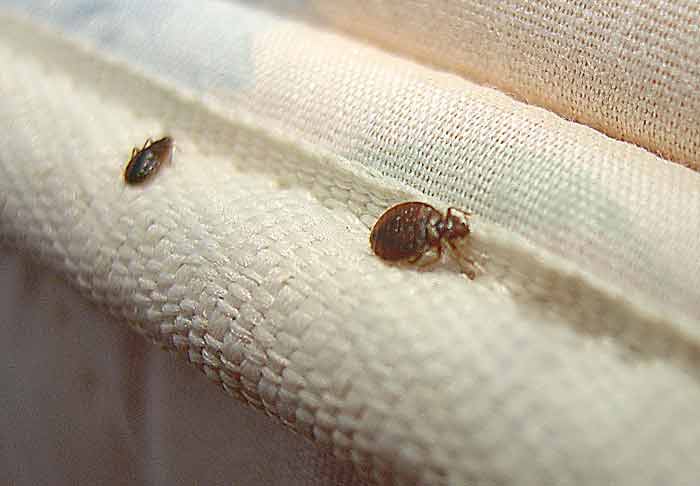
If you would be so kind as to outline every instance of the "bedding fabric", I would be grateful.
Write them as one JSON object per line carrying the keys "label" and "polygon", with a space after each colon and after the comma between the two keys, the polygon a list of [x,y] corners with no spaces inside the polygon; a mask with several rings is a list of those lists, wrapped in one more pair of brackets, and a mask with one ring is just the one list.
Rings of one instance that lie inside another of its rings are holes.
{"label": "bedding fabric", "polygon": [[[293,484],[620,485],[693,484],[699,474],[700,400],[700,175],[693,169],[698,146],[698,12],[693,3],[678,3],[671,14],[660,17],[661,4],[643,9],[635,3],[571,2],[510,2],[495,10],[480,11],[477,3],[436,2],[423,23],[427,2],[366,2],[362,11],[345,1],[324,9],[320,2],[250,2],[2,1],[0,8],[0,221],[5,301],[3,354],[9,358],[3,379],[12,384],[0,461],[18,484],[36,484],[47,469],[60,470],[64,484],[76,477],[120,480],[120,470],[153,484],[198,481]],[[479,276],[470,282],[450,260],[423,271],[387,265],[370,253],[367,236],[374,221],[390,204],[413,199],[470,210],[472,233],[462,248],[479,264]],[[176,140],[175,158],[143,186],[125,186],[122,172],[133,147],[168,133]],[[251,412],[222,394],[204,392],[196,378],[175,370],[123,333],[127,325],[191,364]],[[84,429],[106,467],[96,476],[85,461],[66,461],[81,450],[70,430],[63,432],[51,422],[80,410]],[[76,298],[66,286],[77,287],[87,308],[66,316],[58,302]],[[178,400],[163,400],[165,386],[177,386]],[[70,386],[59,401],[49,392],[64,382]],[[44,469],[29,467],[35,446]],[[94,355],[110,357],[98,365],[81,361]],[[62,433],[71,452],[59,455]],[[619,39],[637,39],[633,50]],[[58,341],[56,327],[69,326]]]}

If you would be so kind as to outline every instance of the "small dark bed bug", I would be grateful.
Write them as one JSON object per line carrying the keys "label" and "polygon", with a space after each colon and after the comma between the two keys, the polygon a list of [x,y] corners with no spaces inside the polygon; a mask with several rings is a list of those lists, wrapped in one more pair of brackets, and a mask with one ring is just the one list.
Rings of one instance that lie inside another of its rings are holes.
{"label": "small dark bed bug", "polygon": [[167,136],[154,142],[149,138],[141,149],[135,148],[132,150],[132,154],[124,173],[124,179],[129,184],[138,184],[143,182],[165,162],[171,163],[174,145],[174,140]]}
{"label": "small dark bed bug", "polygon": [[470,230],[468,223],[469,213],[450,206],[445,215],[432,206],[421,202],[406,202],[394,206],[383,213],[374,225],[370,235],[370,244],[373,251],[377,256],[387,261],[417,263],[431,250],[435,250],[435,257],[420,265],[425,266],[436,262],[441,258],[444,244],[447,243],[456,256],[466,275],[473,280],[475,276],[474,270],[463,268],[460,260],[466,260],[472,267],[475,265],[473,261],[459,252],[456,245],[457,241],[468,237]]}

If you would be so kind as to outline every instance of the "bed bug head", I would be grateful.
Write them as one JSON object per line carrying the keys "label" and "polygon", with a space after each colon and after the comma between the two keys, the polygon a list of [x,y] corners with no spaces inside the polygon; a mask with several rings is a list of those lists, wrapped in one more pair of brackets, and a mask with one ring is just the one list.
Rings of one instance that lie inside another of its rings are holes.
{"label": "bed bug head", "polygon": [[470,214],[452,207],[448,209],[448,210],[444,218],[440,223],[438,230],[442,238],[448,240],[453,240],[463,238],[469,235],[470,231],[468,220]]}

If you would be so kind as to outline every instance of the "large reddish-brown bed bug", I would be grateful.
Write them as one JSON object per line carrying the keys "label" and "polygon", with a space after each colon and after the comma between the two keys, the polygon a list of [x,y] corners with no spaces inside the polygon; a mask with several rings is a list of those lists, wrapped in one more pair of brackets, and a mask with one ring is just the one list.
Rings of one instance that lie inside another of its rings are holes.
{"label": "large reddish-brown bed bug", "polygon": [[[441,257],[446,242],[457,258],[466,275],[471,279],[475,278],[474,262],[459,251],[456,243],[468,237],[470,233],[468,221],[469,213],[450,206],[445,215],[429,204],[418,202],[405,202],[392,207],[383,213],[374,225],[370,234],[370,244],[373,251],[377,256],[388,261],[416,264],[430,251],[434,249],[434,258],[420,262],[421,267],[437,262]],[[468,262],[473,268],[463,268],[462,261]]]}
{"label": "large reddish-brown bed bug", "polygon": [[143,182],[152,174],[157,171],[162,164],[171,162],[174,146],[174,140],[167,136],[154,142],[149,138],[141,149],[135,148],[132,150],[132,154],[124,173],[124,179],[129,184],[137,184]]}

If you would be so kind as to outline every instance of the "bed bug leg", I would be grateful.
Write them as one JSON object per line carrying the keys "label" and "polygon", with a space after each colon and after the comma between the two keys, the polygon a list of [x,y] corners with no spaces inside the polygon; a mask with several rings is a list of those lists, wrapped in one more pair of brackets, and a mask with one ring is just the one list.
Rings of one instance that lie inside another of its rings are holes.
{"label": "bed bug leg", "polygon": [[434,256],[430,258],[424,258],[425,254],[419,256],[415,261],[410,263],[418,262],[418,266],[421,268],[425,268],[430,266],[436,263],[441,260],[442,254],[442,246],[437,246],[434,253]]}
{"label": "bed bug leg", "polygon": [[437,262],[441,258],[442,248],[439,246],[437,246],[434,256],[429,259],[425,258],[427,253],[421,253],[407,259],[406,262],[412,265],[417,263],[419,267],[426,267],[431,265]]}
{"label": "bed bug leg", "polygon": [[[477,267],[476,262],[472,259],[465,255],[459,250],[454,242],[448,240],[448,244],[449,244],[452,251],[456,256],[456,258],[460,267],[464,272],[470,280],[474,280],[476,276],[475,268]],[[464,260],[469,263],[470,268],[466,268],[463,264]]]}
{"label": "bed bug leg", "polygon": [[414,256],[407,259],[407,263],[412,264],[414,264],[420,260],[424,255],[422,254],[416,254],[418,255],[414,255]]}

